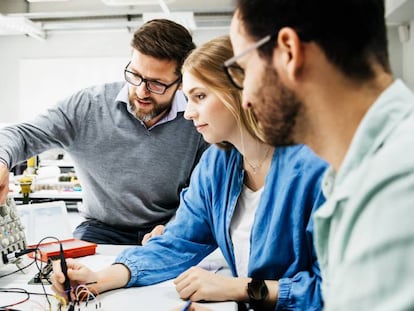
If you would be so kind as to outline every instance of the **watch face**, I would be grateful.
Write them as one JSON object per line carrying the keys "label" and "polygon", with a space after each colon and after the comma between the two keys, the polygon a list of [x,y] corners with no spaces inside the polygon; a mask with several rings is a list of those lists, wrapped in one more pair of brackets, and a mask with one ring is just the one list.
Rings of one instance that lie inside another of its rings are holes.
{"label": "watch face", "polygon": [[249,284],[248,282],[248,295],[251,302],[263,302],[266,298],[268,294],[268,290],[266,285],[264,281],[262,280],[257,280],[253,279]]}

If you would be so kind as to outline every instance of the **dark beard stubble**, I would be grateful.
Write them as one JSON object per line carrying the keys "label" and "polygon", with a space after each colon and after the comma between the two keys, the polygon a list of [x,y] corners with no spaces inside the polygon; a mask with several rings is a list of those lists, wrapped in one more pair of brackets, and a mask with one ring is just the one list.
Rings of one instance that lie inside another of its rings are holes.
{"label": "dark beard stubble", "polygon": [[256,96],[256,102],[253,106],[253,111],[258,120],[266,142],[274,146],[286,146],[295,144],[295,128],[299,112],[303,109],[303,105],[298,99],[295,94],[283,85],[275,69],[269,65],[266,68],[262,81],[264,81],[263,85],[259,87]]}

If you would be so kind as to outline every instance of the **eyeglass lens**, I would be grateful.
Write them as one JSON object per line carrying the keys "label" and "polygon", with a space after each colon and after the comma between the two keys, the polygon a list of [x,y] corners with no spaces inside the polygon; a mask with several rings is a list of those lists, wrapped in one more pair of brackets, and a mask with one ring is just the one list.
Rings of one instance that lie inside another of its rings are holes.
{"label": "eyeglass lens", "polygon": [[243,85],[245,76],[244,71],[241,67],[236,64],[234,64],[227,67],[226,68],[226,69],[231,80],[236,87],[240,89],[243,89]]}
{"label": "eyeglass lens", "polygon": [[145,82],[147,89],[151,92],[158,94],[163,94],[167,88],[167,86],[155,81],[146,80],[141,77],[140,76],[129,71],[125,70],[125,79],[130,83],[136,86],[140,86],[142,82]]}

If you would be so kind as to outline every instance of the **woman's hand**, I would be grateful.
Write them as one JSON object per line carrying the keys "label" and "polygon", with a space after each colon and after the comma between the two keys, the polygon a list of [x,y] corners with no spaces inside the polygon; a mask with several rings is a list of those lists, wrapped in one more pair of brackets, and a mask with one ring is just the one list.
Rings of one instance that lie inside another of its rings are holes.
{"label": "woman's hand", "polygon": [[250,278],[236,278],[213,273],[198,267],[192,267],[183,273],[174,280],[174,284],[176,285],[176,289],[182,299],[189,299],[192,301],[198,301],[202,300],[209,301],[227,301],[231,300],[236,301],[240,301],[247,300],[246,288]]}
{"label": "woman's hand", "polygon": [[[96,273],[91,270],[84,265],[79,263],[71,258],[66,259],[67,269],[67,275],[70,280],[71,289],[75,289],[78,285],[83,284],[93,283],[97,282],[97,277]],[[51,285],[52,290],[63,297],[67,298],[68,293],[64,289],[65,276],[61,269],[60,260],[55,260],[57,261],[53,261],[53,273],[51,277],[52,287]],[[73,292],[72,290],[72,298],[75,299]]]}
{"label": "woman's hand", "polygon": [[[67,269],[67,273],[71,286],[72,300],[74,300],[74,291],[78,285],[87,285],[93,293],[98,294],[106,291],[123,287],[127,284],[130,278],[130,271],[124,264],[113,264],[99,271],[95,272],[90,269],[86,266],[70,258],[66,259]],[[51,277],[52,285],[51,287],[53,291],[66,298],[68,293],[65,292],[64,285],[65,277],[61,269],[60,261],[58,260],[53,262],[53,274]]]}
{"label": "woman's hand", "polygon": [[152,231],[144,235],[144,236],[141,243],[143,244],[141,245],[145,245],[151,238],[155,236],[162,235],[164,230],[165,225],[157,225]]}

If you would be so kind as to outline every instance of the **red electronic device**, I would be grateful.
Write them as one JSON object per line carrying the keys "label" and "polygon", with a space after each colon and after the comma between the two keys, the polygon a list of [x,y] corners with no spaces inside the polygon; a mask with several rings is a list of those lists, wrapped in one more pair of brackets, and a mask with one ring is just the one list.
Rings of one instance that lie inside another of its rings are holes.
{"label": "red electronic device", "polygon": [[[59,258],[60,252],[60,244],[61,242],[65,258],[73,258],[96,254],[96,250],[97,244],[73,238],[72,239],[62,240],[59,242],[57,241],[42,243],[38,246],[39,250],[37,253],[37,258],[45,262],[49,259]],[[34,258],[35,254],[34,252],[29,254],[30,257]],[[32,245],[27,248],[36,248],[37,245]]]}

